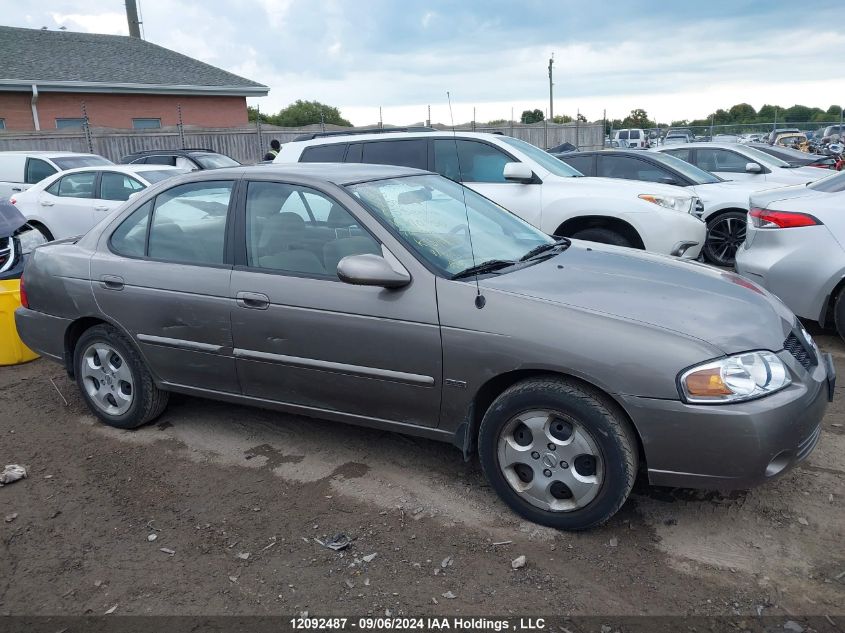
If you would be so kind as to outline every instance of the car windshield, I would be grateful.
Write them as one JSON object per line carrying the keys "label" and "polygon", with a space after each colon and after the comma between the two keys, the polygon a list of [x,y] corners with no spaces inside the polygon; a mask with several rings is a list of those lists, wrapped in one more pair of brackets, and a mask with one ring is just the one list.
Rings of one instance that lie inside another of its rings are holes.
{"label": "car windshield", "polygon": [[695,184],[710,184],[725,181],[717,176],[699,168],[681,159],[671,155],[657,152],[650,153],[650,157],[659,162],[679,172]]}
{"label": "car windshield", "polygon": [[198,153],[191,156],[197,162],[205,169],[212,169],[230,167],[235,167],[241,164],[226,155],[209,153]]}
{"label": "car windshield", "polygon": [[138,173],[151,184],[159,182],[178,175],[191,172],[190,170],[184,169],[170,169],[166,170],[146,170]]}
{"label": "car windshield", "polygon": [[510,146],[514,147],[543,168],[550,172],[554,175],[564,177],[583,177],[583,174],[562,161],[552,156],[548,153],[533,145],[522,140],[510,137],[501,137],[498,139]]}
{"label": "car windshield", "polygon": [[807,187],[816,191],[828,193],[833,193],[845,191],[845,172],[840,172],[811,183],[807,185]]}
{"label": "car windshield", "polygon": [[553,239],[486,198],[443,177],[435,175],[423,175],[372,181],[349,186],[349,191],[386,224],[397,232],[414,251],[444,276],[450,277],[475,265],[493,261],[515,262],[538,246],[555,243]]}
{"label": "car windshield", "polygon": [[86,156],[75,156],[53,157],[50,160],[56,164],[62,171],[76,168],[109,165],[114,164],[106,158],[96,155],[88,155]]}

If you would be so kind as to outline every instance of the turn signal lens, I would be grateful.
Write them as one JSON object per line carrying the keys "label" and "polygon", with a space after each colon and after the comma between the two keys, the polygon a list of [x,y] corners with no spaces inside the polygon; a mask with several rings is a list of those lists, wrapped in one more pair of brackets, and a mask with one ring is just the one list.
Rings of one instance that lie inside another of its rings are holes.
{"label": "turn signal lens", "polygon": [[680,377],[679,381],[683,397],[687,402],[698,403],[724,403],[744,401],[772,393],[789,385],[791,381],[785,366],[775,354],[767,351],[755,351],[741,354],[709,362],[685,371]]}
{"label": "turn signal lens", "polygon": [[20,301],[23,308],[29,309],[29,304],[28,297],[26,293],[23,274],[20,279],[19,291],[20,297]]}
{"label": "turn signal lens", "polygon": [[792,228],[820,225],[823,223],[813,216],[805,213],[780,211],[774,211],[757,208],[752,208],[749,213],[752,224],[755,228]]}

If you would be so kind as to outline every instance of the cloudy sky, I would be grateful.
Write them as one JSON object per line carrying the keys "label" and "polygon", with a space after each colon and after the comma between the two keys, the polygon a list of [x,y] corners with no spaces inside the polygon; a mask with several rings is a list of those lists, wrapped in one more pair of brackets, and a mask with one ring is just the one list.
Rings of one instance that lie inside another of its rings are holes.
{"label": "cloudy sky", "polygon": [[[406,124],[423,121],[429,104],[434,122],[449,122],[446,93],[451,92],[455,122],[470,121],[475,106],[478,121],[517,116],[525,108],[548,110],[548,58],[555,53],[555,112],[573,115],[578,109],[590,119],[622,117],[638,106],[662,120],[702,117],[717,108],[745,101],[758,108],[764,103],[828,106],[845,100],[840,60],[845,47],[845,10],[840,0],[816,0],[805,5],[791,0],[620,0],[596,2],[513,0],[256,0],[252,2],[215,0],[139,0],[145,39],[268,85],[271,95],[251,102],[272,113],[297,99],[317,100],[340,107],[344,116],[359,125],[377,122],[381,105],[385,123]],[[123,1],[41,0],[25,8],[20,0],[0,0],[0,20],[5,25],[118,34],[127,34]]]}

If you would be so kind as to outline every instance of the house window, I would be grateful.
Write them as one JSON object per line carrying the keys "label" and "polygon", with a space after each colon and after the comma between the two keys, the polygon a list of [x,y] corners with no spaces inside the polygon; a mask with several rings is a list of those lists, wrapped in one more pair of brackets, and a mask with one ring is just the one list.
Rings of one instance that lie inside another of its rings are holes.
{"label": "house window", "polygon": [[82,128],[84,124],[84,118],[56,118],[56,129]]}
{"label": "house window", "polygon": [[133,118],[132,122],[133,124],[133,129],[157,129],[161,128],[161,118]]}
{"label": "house window", "polygon": [[0,130],[5,130],[6,128],[5,119],[1,118],[0,119]]}

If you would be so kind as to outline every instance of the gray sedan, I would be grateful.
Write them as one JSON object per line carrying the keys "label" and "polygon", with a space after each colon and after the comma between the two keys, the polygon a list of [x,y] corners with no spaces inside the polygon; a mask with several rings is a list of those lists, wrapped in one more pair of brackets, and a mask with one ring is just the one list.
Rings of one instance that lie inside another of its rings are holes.
{"label": "gray sedan", "polygon": [[755,193],[751,196],[748,229],[745,243],[737,254],[736,266],[738,271],[779,296],[798,316],[818,322],[823,326],[833,324],[845,339],[845,215],[845,173],[836,173],[824,179],[805,185],[799,185]]}
{"label": "gray sedan", "polygon": [[549,237],[478,194],[440,176],[401,167],[304,164],[197,172],[151,187],[82,238],[44,245],[35,251],[25,271],[17,326],[29,347],[65,365],[94,414],[107,424],[130,429],[155,419],[173,391],[418,435],[455,444],[468,459],[476,451],[492,488],[522,517],[557,528],[584,529],[605,521],[623,505],[641,467],[655,485],[740,489],[768,480],[806,458],[814,448],[832,387],[833,367],[781,301],[739,276],[700,265],[628,249]]}

